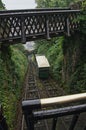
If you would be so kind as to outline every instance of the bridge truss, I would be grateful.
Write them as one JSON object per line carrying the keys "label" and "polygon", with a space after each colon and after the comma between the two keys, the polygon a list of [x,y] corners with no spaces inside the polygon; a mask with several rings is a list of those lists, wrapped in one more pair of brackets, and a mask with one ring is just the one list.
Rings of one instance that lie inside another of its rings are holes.
{"label": "bridge truss", "polygon": [[44,38],[49,39],[52,37],[60,35],[66,34],[69,36],[70,36],[72,32],[73,32],[79,28],[79,23],[76,19],[79,14],[80,14],[80,10],[61,9],[56,9],[56,8],[54,9],[41,9],[23,10],[18,10],[4,11],[0,11],[0,42],[2,43],[11,42],[15,42],[13,43],[19,42],[26,43],[26,41],[32,41],[36,39]]}

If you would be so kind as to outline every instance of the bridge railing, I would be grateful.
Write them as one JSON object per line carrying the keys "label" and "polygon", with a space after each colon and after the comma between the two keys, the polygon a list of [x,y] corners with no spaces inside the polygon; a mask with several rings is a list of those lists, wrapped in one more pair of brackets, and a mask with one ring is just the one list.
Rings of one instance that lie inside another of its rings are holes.
{"label": "bridge railing", "polygon": [[28,11],[29,10],[11,11],[0,11],[0,42],[13,41],[21,42],[26,43],[24,42],[33,40],[37,39],[44,38],[50,39],[50,37],[61,35],[63,35],[63,33],[65,33],[69,36],[71,33],[79,28],[79,22],[76,20],[75,20],[80,13],[80,10],[74,10],[66,9],[62,10],[52,9],[40,9],[36,10],[32,10]]}
{"label": "bridge railing", "polygon": [[58,7],[60,8],[43,8],[29,9],[20,9],[16,10],[18,9],[14,10],[0,10],[0,13],[11,13],[24,12],[29,12],[30,14],[30,12],[43,11],[51,11],[55,10],[53,11],[58,10],[71,10],[71,8],[69,7],[62,8]]}
{"label": "bridge railing", "polygon": [[[80,113],[86,112],[86,104],[82,104],[74,105],[74,103],[77,103],[81,101],[86,101],[86,93],[81,93],[83,94],[76,94],[64,96],[50,98],[37,100],[27,100],[22,102],[22,107],[25,119],[26,120],[27,130],[35,130],[34,126],[35,122],[39,121],[40,120],[48,119],[53,118],[52,124],[52,128],[50,129],[55,130],[56,130],[57,118],[69,115],[73,115],[73,117],[70,124],[69,129],[70,130],[74,130],[76,124],[79,117]],[[52,109],[54,108],[50,109],[48,109],[52,106],[56,106],[58,108]],[[73,106],[70,105],[68,104],[73,103]],[[43,108],[46,110],[41,110],[41,108]],[[66,103],[66,107],[62,107],[65,105]],[[85,130],[86,126],[85,126],[84,130]],[[47,107],[49,108],[44,108]]]}

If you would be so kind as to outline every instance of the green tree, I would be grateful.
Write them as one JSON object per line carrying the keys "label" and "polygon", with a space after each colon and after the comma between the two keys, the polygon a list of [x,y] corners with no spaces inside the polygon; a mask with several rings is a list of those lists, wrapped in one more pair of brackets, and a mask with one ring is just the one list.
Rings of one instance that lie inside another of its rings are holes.
{"label": "green tree", "polygon": [[81,0],[35,0],[35,1],[37,4],[37,8],[41,8],[52,7],[67,7],[72,3],[80,1]]}
{"label": "green tree", "polygon": [[2,3],[2,0],[0,0],[0,10],[5,9],[5,5]]}

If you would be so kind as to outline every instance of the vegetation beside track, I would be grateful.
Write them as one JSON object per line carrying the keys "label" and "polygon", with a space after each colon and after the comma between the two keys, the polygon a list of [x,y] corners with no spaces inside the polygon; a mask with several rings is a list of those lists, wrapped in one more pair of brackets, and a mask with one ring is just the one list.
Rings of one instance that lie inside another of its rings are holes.
{"label": "vegetation beside track", "polygon": [[[47,57],[51,65],[51,71],[52,69],[51,75],[53,75],[53,76],[64,89],[68,93],[75,93],[82,92],[86,91],[86,55],[86,2],[84,1],[83,0],[81,4],[80,0],[79,2],[74,4],[77,5],[74,7],[78,7],[78,5],[80,5],[82,6],[81,10],[83,11],[78,19],[79,21],[80,19],[81,26],[79,32],[77,32],[69,37],[67,36],[54,38],[49,41],[45,40],[37,41],[36,44],[36,52],[39,54],[45,54]],[[59,1],[56,3],[55,4],[56,0],[54,1],[48,1],[46,0],[42,2],[40,0],[36,0],[37,4],[37,7],[51,7],[51,5],[54,5],[54,7],[58,7],[59,5]],[[62,7],[64,6],[63,0],[61,0],[60,3],[60,7]],[[71,0],[69,3],[69,0],[66,0],[67,3],[64,4],[68,5],[71,4]],[[75,2],[76,2],[76,0],[72,1]]]}
{"label": "vegetation beside track", "polygon": [[4,109],[4,115],[6,116],[7,122],[9,126],[10,130],[13,130],[14,129],[16,113],[17,105],[17,103],[20,98],[22,86],[25,74],[27,69],[27,65],[28,65],[27,59],[24,53],[24,47],[21,45],[8,46],[4,45],[2,46],[1,44],[0,59],[0,105],[1,103]]}

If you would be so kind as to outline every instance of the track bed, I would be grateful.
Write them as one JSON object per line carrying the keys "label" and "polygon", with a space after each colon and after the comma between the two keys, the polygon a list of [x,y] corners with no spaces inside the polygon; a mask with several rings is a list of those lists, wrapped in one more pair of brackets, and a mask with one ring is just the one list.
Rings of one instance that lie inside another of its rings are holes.
{"label": "track bed", "polygon": [[[35,64],[30,58],[29,62],[29,66],[28,71],[26,78],[25,84],[24,87],[25,87],[24,90],[23,99],[21,100],[25,100],[38,99],[43,98],[56,97],[61,95],[65,95],[64,91],[63,90],[63,89],[58,86],[57,82],[56,82],[50,77],[47,79],[41,80],[43,79],[39,79],[36,73],[36,69]],[[45,120],[39,121],[35,123],[35,130],[51,130],[52,126],[52,119],[48,119],[50,120]],[[68,127],[70,123],[71,117],[72,116],[66,116],[68,117],[60,118],[58,119],[57,130],[68,130]],[[81,115],[81,119],[80,119],[78,124],[79,124],[79,128],[77,124],[77,126],[75,130],[81,130],[81,129],[83,130],[83,128],[80,124],[80,123],[82,120],[84,124],[86,119],[86,118],[84,119],[83,120],[83,115]],[[24,118],[24,116],[22,116],[22,121],[21,130],[27,130]],[[53,107],[56,108],[56,107],[57,106]],[[46,110],[46,108],[43,109]]]}

